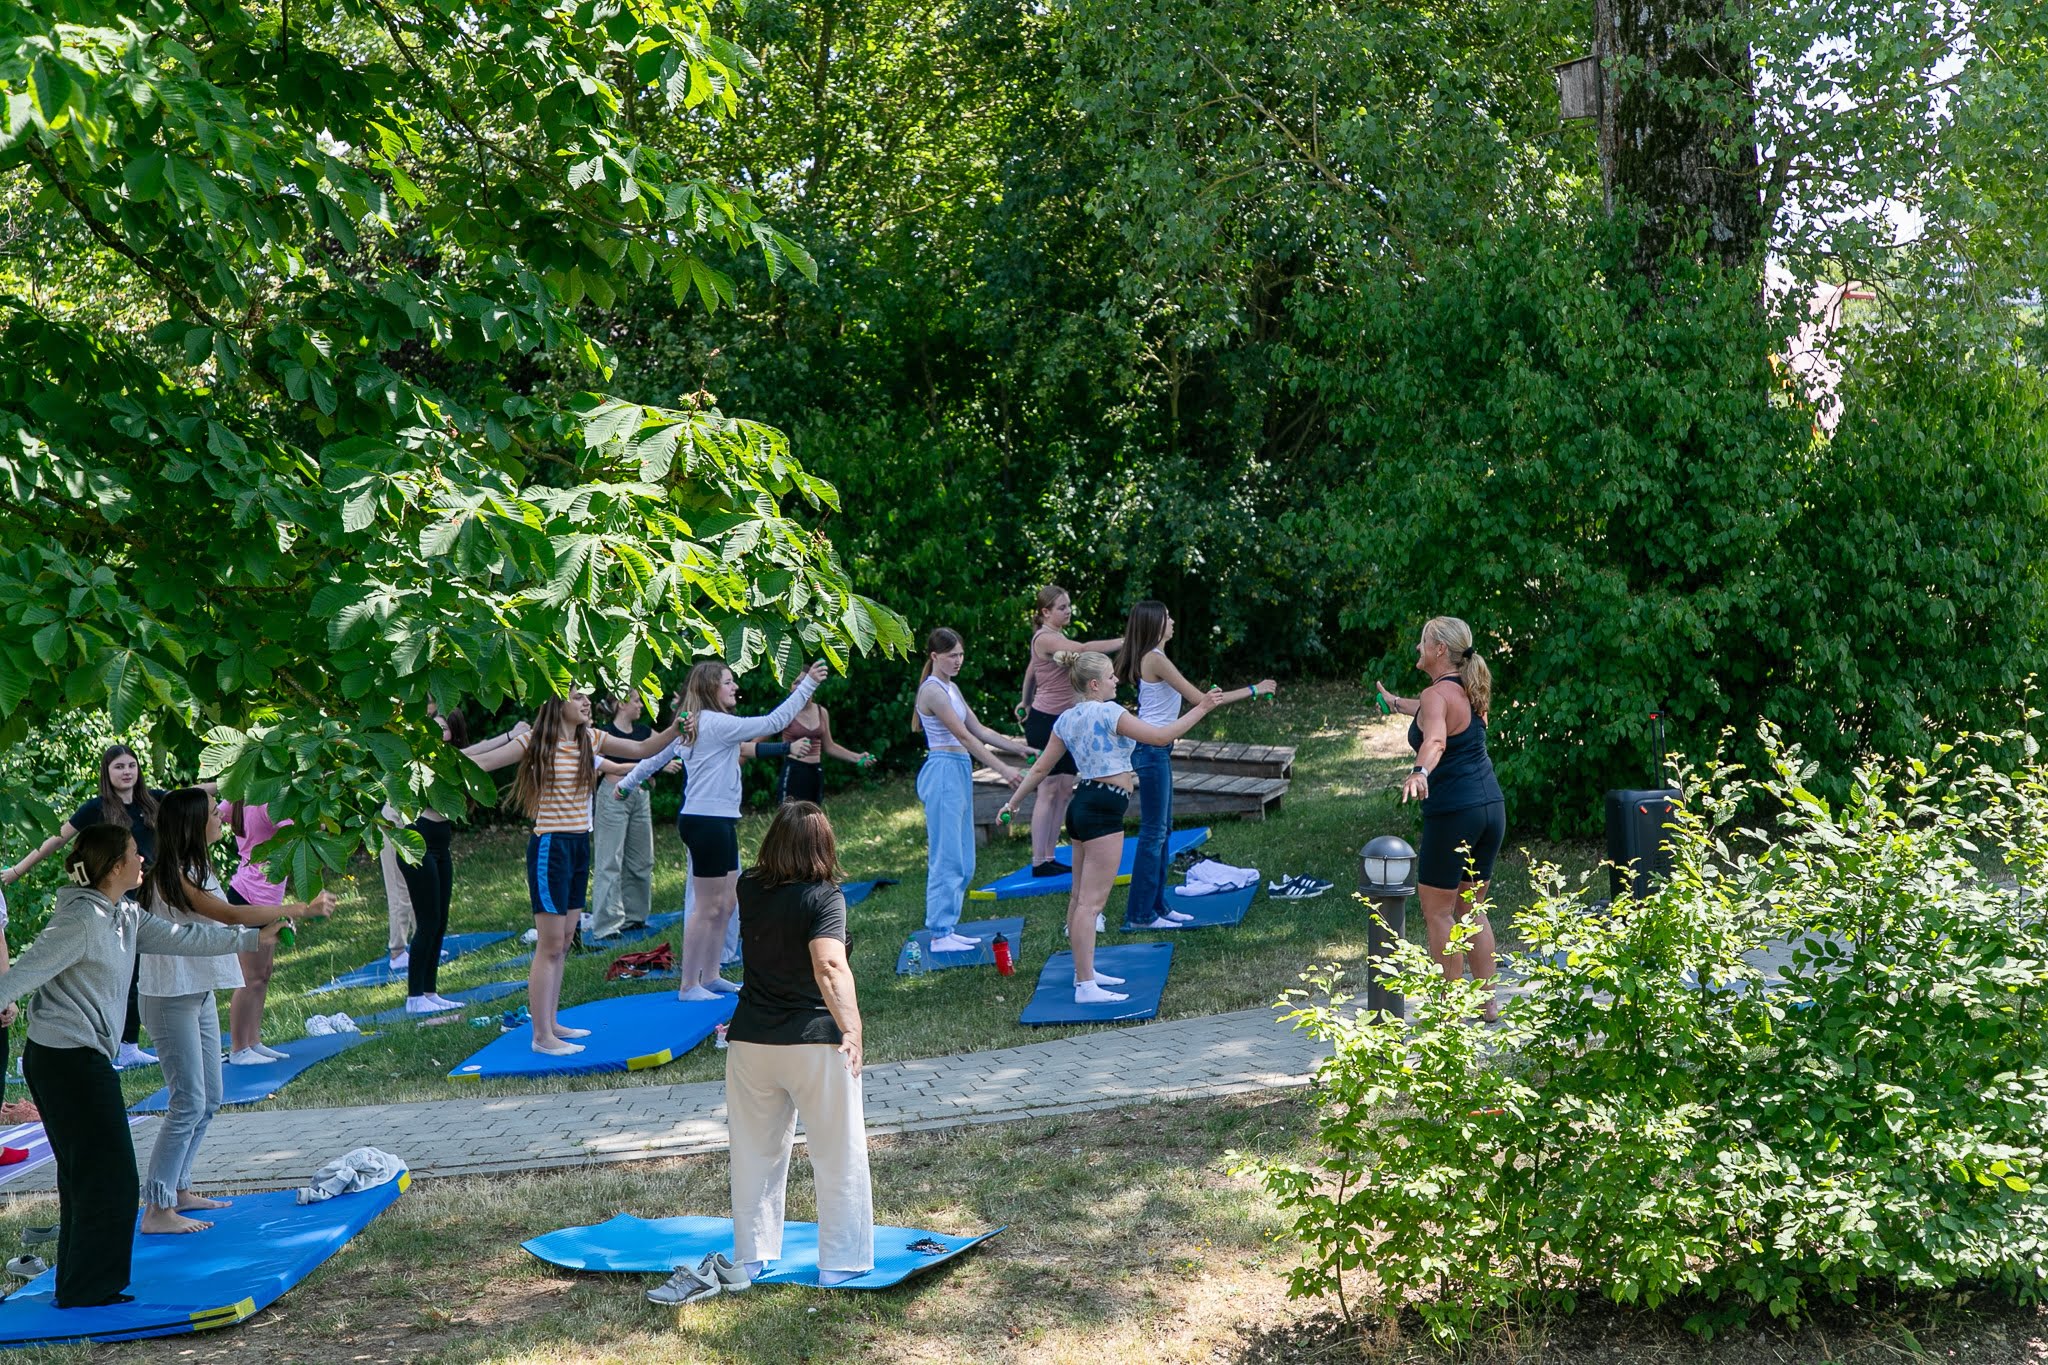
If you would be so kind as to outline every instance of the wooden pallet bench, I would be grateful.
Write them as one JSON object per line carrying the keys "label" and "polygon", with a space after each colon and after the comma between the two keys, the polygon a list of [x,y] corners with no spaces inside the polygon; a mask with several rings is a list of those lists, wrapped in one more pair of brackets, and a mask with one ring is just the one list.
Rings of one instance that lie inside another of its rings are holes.
{"label": "wooden pallet bench", "polygon": [[[1177,822],[1197,822],[1226,815],[1260,822],[1279,807],[1291,784],[1293,748],[1182,740],[1175,747],[1174,814]],[[974,776],[976,844],[981,844],[1000,828],[997,816],[1010,791],[994,771],[978,768]],[[1012,833],[1027,832],[1038,793],[1029,794],[1010,828]],[[1126,823],[1134,827],[1139,820],[1140,804],[1132,801]]]}

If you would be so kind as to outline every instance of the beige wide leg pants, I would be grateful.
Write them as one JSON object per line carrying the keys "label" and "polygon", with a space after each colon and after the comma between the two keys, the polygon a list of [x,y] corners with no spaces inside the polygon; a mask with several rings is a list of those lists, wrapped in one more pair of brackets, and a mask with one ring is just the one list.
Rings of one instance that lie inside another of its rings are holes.
{"label": "beige wide leg pants", "polygon": [[864,1272],[873,1268],[873,1210],[865,1132],[862,1080],[852,1077],[836,1048],[826,1044],[773,1045],[731,1042],[727,1062],[727,1099],[736,1262],[773,1261],[781,1257],[787,1177],[796,1119],[801,1114],[814,1173],[819,1227],[818,1264],[819,1270]]}

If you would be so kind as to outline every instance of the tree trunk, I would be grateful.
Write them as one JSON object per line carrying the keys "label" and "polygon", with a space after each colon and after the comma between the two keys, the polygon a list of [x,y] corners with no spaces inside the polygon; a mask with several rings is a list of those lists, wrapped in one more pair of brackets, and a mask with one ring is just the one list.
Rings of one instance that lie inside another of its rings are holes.
{"label": "tree trunk", "polygon": [[1595,0],[1596,50],[1602,59],[1601,151],[1612,167],[1610,206],[1640,214],[1636,266],[1655,278],[1674,246],[1699,234],[1697,252],[1730,267],[1754,263],[1765,244],[1767,231],[1758,168],[1754,67],[1746,47],[1729,31],[1729,20],[1747,9],[1742,0]]}

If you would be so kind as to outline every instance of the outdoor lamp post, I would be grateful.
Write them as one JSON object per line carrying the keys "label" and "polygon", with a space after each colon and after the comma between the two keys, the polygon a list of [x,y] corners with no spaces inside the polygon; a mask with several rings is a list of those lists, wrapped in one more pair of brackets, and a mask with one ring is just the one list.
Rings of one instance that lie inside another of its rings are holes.
{"label": "outdoor lamp post", "polygon": [[1361,848],[1359,894],[1372,903],[1373,911],[1369,926],[1369,950],[1367,966],[1367,1009],[1405,1019],[1405,998],[1382,984],[1380,964],[1392,954],[1392,945],[1405,936],[1406,904],[1416,889],[1414,878],[1418,855],[1407,842],[1396,836],[1380,836]]}

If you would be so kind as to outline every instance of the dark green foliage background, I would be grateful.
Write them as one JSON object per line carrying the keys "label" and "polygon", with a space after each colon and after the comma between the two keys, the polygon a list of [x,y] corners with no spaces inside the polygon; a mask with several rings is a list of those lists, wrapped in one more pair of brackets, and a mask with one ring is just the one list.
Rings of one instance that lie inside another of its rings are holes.
{"label": "dark green foliage background", "polygon": [[[1071,588],[1086,630],[1112,632],[1136,598],[1163,598],[1179,622],[1175,653],[1192,677],[1377,675],[1409,691],[1414,630],[1438,611],[1471,620],[1497,673],[1494,743],[1517,826],[1557,834],[1590,829],[1605,787],[1649,785],[1657,768],[1648,712],[1666,704],[1672,748],[1704,756],[1724,727],[1783,722],[1832,773],[1858,752],[1914,749],[1925,728],[2006,724],[2042,654],[2043,405],[2037,315],[1914,288],[1903,256],[1859,263],[1890,280],[1886,309],[1834,335],[1842,415],[1831,436],[1778,364],[1802,310],[1765,308],[1762,272],[1672,267],[1655,294],[1629,271],[1629,225],[1603,217],[1589,132],[1559,125],[1547,65],[1579,51],[1581,16],[1556,6],[1326,7],[1287,0],[1091,0],[1038,14],[999,0],[916,7],[877,0],[857,6],[757,3],[737,27],[768,73],[726,154],[762,177],[776,216],[818,256],[816,288],[742,283],[739,317],[691,315],[652,288],[616,312],[609,337],[635,390],[664,396],[702,390],[785,429],[805,465],[840,488],[846,509],[830,526],[854,579],[924,632],[943,623],[968,636],[967,684],[989,720],[1007,713],[1023,658],[1027,596],[1044,580]],[[914,668],[860,673],[834,704],[849,743],[902,745]],[[1840,273],[1843,243],[1788,242],[1784,259]]]}

